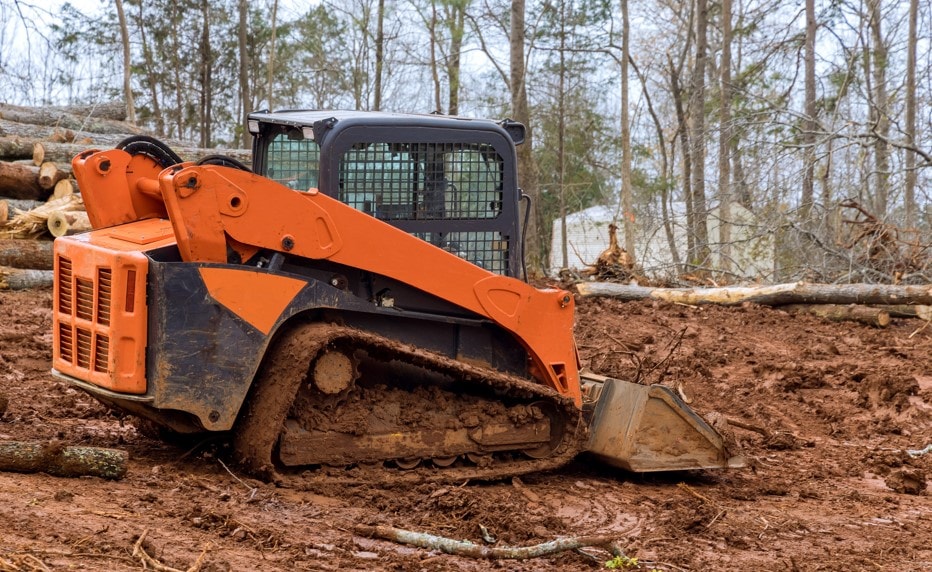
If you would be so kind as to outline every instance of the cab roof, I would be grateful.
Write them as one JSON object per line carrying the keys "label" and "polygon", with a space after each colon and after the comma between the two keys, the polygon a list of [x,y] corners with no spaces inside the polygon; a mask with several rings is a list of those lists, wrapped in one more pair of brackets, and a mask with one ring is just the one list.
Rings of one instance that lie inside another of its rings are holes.
{"label": "cab roof", "polygon": [[[379,111],[329,110],[288,110],[272,111],[264,110],[250,113],[248,117],[249,122],[271,123],[299,128],[309,127],[316,131],[335,127],[339,124],[340,128],[355,126],[386,127],[435,127],[439,128],[505,131],[516,145],[524,141],[525,126],[509,119],[496,121],[437,114],[396,113]],[[250,124],[250,132],[257,132],[253,128]]]}

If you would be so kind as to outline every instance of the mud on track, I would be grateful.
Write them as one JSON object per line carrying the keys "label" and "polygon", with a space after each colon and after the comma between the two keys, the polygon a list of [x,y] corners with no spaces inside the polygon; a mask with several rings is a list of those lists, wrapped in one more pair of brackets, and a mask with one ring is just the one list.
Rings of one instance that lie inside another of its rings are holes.
{"label": "mud on track", "polygon": [[583,300],[578,311],[577,337],[583,364],[601,374],[678,385],[701,413],[715,411],[765,432],[737,428],[734,433],[751,464],[739,471],[636,476],[611,471],[582,458],[559,471],[490,483],[432,484],[379,488],[317,483],[305,490],[264,484],[225,470],[227,449],[219,442],[169,444],[143,435],[132,424],[47,374],[51,352],[49,292],[0,292],[0,394],[10,401],[0,423],[0,440],[40,440],[123,448],[132,455],[128,476],[120,482],[0,473],[0,569],[39,569],[138,570],[142,565],[130,555],[138,535],[148,528],[145,549],[166,565],[186,570],[208,546],[200,570],[479,570],[598,569],[587,557],[573,552],[541,560],[492,564],[427,552],[353,535],[353,524],[384,524],[482,543],[481,524],[502,544],[535,544],[563,536],[616,532],[627,554],[662,570],[932,570],[932,499],[928,490],[913,495],[932,475],[932,454],[913,459],[903,451],[932,444],[932,329],[915,320],[897,320],[887,329],[834,324],[759,307],[731,309]]}

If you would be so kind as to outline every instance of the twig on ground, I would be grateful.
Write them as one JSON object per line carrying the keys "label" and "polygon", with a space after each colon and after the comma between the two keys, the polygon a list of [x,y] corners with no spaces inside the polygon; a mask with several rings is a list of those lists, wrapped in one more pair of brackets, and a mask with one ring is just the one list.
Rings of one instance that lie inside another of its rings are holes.
{"label": "twig on ground", "polygon": [[762,427],[750,424],[734,418],[727,418],[727,423],[732,426],[747,430],[758,433],[768,439],[771,437],[771,433],[769,431]]}
{"label": "twig on ground", "polygon": [[932,324],[932,320],[926,320],[921,327],[920,327],[911,333],[908,337],[908,339],[911,339],[916,335],[921,332],[928,327],[931,322]]}
{"label": "twig on ground", "polygon": [[909,456],[913,458],[917,458],[926,454],[932,452],[932,444],[928,444],[925,448],[917,450],[908,450],[906,451]]}
{"label": "twig on ground", "polygon": [[160,562],[148,554],[142,546],[143,543],[148,533],[148,529],[144,529],[137,540],[133,549],[132,556],[140,559],[144,568],[150,567],[158,572],[184,572],[182,571],[168,566]]}
{"label": "twig on ground", "polygon": [[693,488],[686,484],[681,482],[682,483],[678,483],[677,487],[686,492],[708,504],[715,504],[712,500],[694,490]]}
{"label": "twig on ground", "polygon": [[132,554],[134,558],[138,557],[142,563],[144,569],[150,567],[157,572],[199,572],[203,564],[206,555],[211,546],[208,541],[201,553],[192,566],[183,571],[182,570],[170,567],[160,562],[148,554],[142,546],[143,543],[148,533],[148,529],[144,529],[135,543]]}
{"label": "twig on ground", "polygon": [[257,490],[256,487],[252,487],[245,482],[233,473],[225,464],[221,459],[217,459],[221,465],[234,479],[245,487],[249,490],[251,497],[254,496]]}
{"label": "twig on ground", "polygon": [[357,534],[368,537],[373,537],[432,550],[438,550],[447,554],[480,559],[525,559],[536,558],[589,546],[601,546],[611,544],[619,534],[586,536],[564,538],[526,547],[489,547],[425,533],[420,533],[387,526],[376,526],[358,525],[353,528]]}
{"label": "twig on ground", "polygon": [[662,380],[669,368],[669,364],[667,363],[679,347],[687,331],[687,328],[683,328],[677,335],[674,341],[668,346],[669,350],[667,354],[664,358],[649,369],[643,376],[646,379],[655,370],[662,365],[667,364],[659,373],[657,379],[658,384]]}

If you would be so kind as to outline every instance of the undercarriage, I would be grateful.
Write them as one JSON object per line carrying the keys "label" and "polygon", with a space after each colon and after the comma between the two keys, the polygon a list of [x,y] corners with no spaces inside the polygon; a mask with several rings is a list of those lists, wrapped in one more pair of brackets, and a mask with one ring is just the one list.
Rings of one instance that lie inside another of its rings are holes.
{"label": "undercarriage", "polygon": [[396,479],[403,471],[406,478],[437,480],[492,479],[558,467],[580,452],[582,429],[580,412],[570,400],[539,384],[401,344],[373,334],[336,325],[318,323],[300,325],[281,336],[263,364],[244,413],[235,429],[234,445],[237,456],[248,469],[263,476],[321,466],[364,470],[377,467],[376,479]]}

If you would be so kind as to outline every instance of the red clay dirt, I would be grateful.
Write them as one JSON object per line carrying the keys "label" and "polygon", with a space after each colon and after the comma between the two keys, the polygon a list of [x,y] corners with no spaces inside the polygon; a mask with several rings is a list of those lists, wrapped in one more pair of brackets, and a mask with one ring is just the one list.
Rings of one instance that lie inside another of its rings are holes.
{"label": "red clay dirt", "polygon": [[584,457],[558,471],[496,482],[378,488],[332,484],[301,490],[257,482],[228,469],[229,448],[219,441],[171,444],[139,433],[134,424],[50,375],[50,292],[0,292],[0,397],[9,400],[0,422],[0,440],[37,440],[125,449],[132,456],[127,476],[120,481],[0,472],[0,570],[139,570],[143,564],[131,554],[139,536],[147,531],[142,547],[162,564],[181,570],[458,570],[595,570],[612,556],[600,548],[525,561],[477,561],[361,537],[352,531],[356,524],[379,524],[483,543],[482,526],[502,545],[531,545],[569,536],[609,534],[641,570],[687,571],[712,570],[932,570],[932,498],[927,487],[932,471],[932,453],[913,458],[905,452],[932,444],[932,328],[917,320],[895,320],[887,329],[832,323],[762,307],[720,308],[585,299],[579,303],[577,337],[583,365],[603,374],[678,387],[700,413],[740,422],[731,435],[748,460],[748,469],[638,476],[606,468]]}

